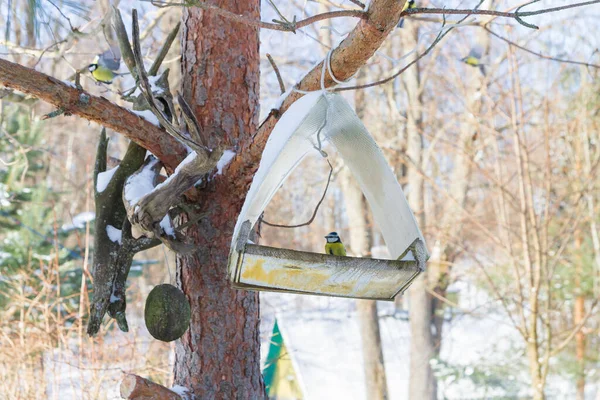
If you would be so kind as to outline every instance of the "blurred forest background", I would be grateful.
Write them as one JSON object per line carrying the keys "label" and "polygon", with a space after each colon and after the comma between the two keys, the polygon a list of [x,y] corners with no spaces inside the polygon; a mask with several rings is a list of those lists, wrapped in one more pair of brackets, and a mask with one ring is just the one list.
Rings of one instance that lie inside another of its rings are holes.
{"label": "blurred forest background", "polygon": [[[510,19],[475,17],[445,37],[427,56],[390,83],[344,93],[382,149],[404,187],[432,255],[426,276],[392,304],[281,294],[261,294],[263,356],[266,360],[275,318],[286,341],[286,358],[291,359],[302,398],[370,399],[369,357],[362,358],[361,321],[374,314],[381,339],[388,399],[404,399],[409,397],[409,381],[429,372],[438,399],[528,398],[545,393],[547,398],[600,399],[600,315],[597,304],[600,293],[600,178],[600,5],[528,18],[541,29],[532,31]],[[143,301],[154,285],[174,280],[174,256],[161,246],[137,256],[128,281],[130,332],[125,334],[106,321],[98,338],[85,335],[91,288],[89,270],[94,230],[92,171],[100,126],[75,117],[42,118],[54,109],[30,97],[0,88],[0,398],[115,399],[122,371],[135,373],[167,386],[172,384],[173,346],[153,340],[143,324]],[[108,47],[106,29],[110,0],[0,0],[1,56],[66,81]],[[356,184],[332,149],[326,147],[333,164],[333,178],[313,223],[293,230],[262,225],[261,244],[321,253],[326,232],[337,231],[353,255],[385,258],[385,246]],[[266,116],[280,95],[280,87],[266,54],[271,53],[288,89],[355,25],[355,19],[324,20],[293,33],[261,31],[261,115]],[[327,184],[328,165],[316,152],[299,166],[268,207],[263,219],[276,224],[299,224],[309,219]],[[405,20],[352,82],[367,83],[390,76],[408,62],[414,49],[424,50],[439,32],[441,16],[423,14]],[[139,9],[143,50],[150,61],[182,15],[180,7],[156,7],[146,1],[120,0],[119,7],[129,26],[131,7]],[[276,1],[282,14],[304,16],[356,6],[351,1]],[[97,85],[88,73],[82,79],[83,88],[125,106],[118,93],[132,86],[132,77],[124,76],[110,85]],[[171,87],[178,87],[180,43],[175,43],[162,66],[170,69]],[[419,1],[419,7],[474,8],[478,1]],[[110,131],[109,156],[122,159],[128,140]],[[482,48],[485,73],[460,61],[475,47]],[[486,0],[481,9],[514,10],[521,2]],[[263,21],[278,17],[268,0],[263,2]],[[566,2],[542,1],[536,8],[549,8]]]}

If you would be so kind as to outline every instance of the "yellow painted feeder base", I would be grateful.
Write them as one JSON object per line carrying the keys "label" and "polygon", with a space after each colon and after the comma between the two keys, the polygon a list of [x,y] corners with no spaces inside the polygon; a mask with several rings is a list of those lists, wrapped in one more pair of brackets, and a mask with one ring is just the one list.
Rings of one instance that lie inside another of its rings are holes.
{"label": "yellow painted feeder base", "polygon": [[233,280],[234,286],[243,289],[276,291],[342,297],[384,300],[393,300],[396,295],[402,293],[418,275],[422,271],[419,267],[417,261],[406,261],[343,257],[275,248],[250,244],[245,244],[245,251],[239,254],[237,273]]}

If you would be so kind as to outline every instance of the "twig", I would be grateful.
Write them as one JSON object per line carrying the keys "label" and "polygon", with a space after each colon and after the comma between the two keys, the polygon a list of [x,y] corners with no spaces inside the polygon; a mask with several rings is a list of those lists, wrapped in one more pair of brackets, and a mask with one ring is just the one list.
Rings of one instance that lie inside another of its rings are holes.
{"label": "twig", "polygon": [[349,1],[363,9],[367,8],[366,7],[366,5],[358,0],[349,0]]}
{"label": "twig", "polygon": [[550,356],[554,356],[561,352],[569,343],[577,333],[581,330],[588,320],[592,314],[594,309],[598,302],[597,298],[593,302],[588,312],[580,322],[562,342],[552,350]]}
{"label": "twig", "polygon": [[384,84],[393,80],[399,76],[425,56],[455,27],[451,27],[444,31],[444,27],[446,23],[445,16],[442,23],[442,28],[438,34],[436,38],[427,49],[404,67],[394,74],[389,77],[372,83],[347,87],[339,88],[334,89],[334,91],[342,91],[364,89]]}
{"label": "twig", "polygon": [[134,54],[129,41],[128,35],[119,9],[113,6],[113,26],[121,52],[123,60],[137,83],[138,79]]}
{"label": "twig", "polygon": [[204,132],[201,128],[199,122],[196,117],[192,109],[186,101],[184,97],[178,92],[177,99],[178,103],[182,112],[183,118],[187,125],[191,137],[194,141],[198,140],[197,141],[206,147],[208,147],[209,143],[209,139],[204,134]]}
{"label": "twig", "polygon": [[[261,28],[282,31],[293,32],[297,29],[310,25],[321,20],[345,17],[352,17],[364,19],[368,19],[368,12],[361,10],[343,10],[328,12],[316,15],[297,22],[281,21],[273,23],[251,20],[245,17],[206,3],[203,1],[196,1],[192,3],[170,3],[165,1],[151,0],[144,0],[150,2],[154,5],[159,7],[178,6],[188,6],[192,5],[213,12],[218,15],[231,20],[248,25]],[[420,8],[408,9],[402,12],[401,16],[421,14],[464,15],[485,15],[512,18],[522,25],[534,29],[538,29],[538,27],[522,20],[522,17],[532,16],[561,11],[568,9],[600,3],[600,0],[594,0],[534,11],[524,12],[518,11],[522,8],[538,1],[536,0],[519,7],[515,12],[506,12],[490,10],[456,9],[432,8]],[[353,0],[349,0],[363,8],[364,4]]]}
{"label": "twig", "polygon": [[[252,20],[248,18],[206,3],[203,1],[196,1],[191,4],[192,5],[214,13],[220,16],[243,24],[259,28],[290,32],[312,24],[321,20],[346,17],[352,17],[364,19],[368,19],[368,12],[360,10],[341,10],[328,12],[313,16],[300,21],[296,21],[291,25],[279,23],[272,23],[261,21]],[[150,0],[144,0],[150,2],[154,5],[159,7],[178,6],[189,6],[190,4],[184,3],[171,3],[162,1]]]}
{"label": "twig", "polygon": [[67,20],[71,31],[73,32],[77,32],[79,31],[75,28],[73,26],[69,17],[66,16],[62,11],[60,7],[59,7],[50,0],[47,0],[59,13],[61,16]]}
{"label": "twig", "polygon": [[571,60],[554,57],[548,56],[534,51],[520,45],[494,32],[486,26],[482,26],[482,28],[495,37],[507,43],[512,46],[541,58],[553,61],[578,65],[600,69],[600,65],[587,63],[585,62]]}
{"label": "twig", "polygon": [[165,41],[165,42],[154,62],[148,72],[148,76],[154,76],[157,74],[160,67],[169,50],[179,31],[181,23],[179,21],[176,26],[170,33]]}
{"label": "twig", "polygon": [[535,25],[524,23],[521,19],[521,17],[533,16],[560,11],[568,9],[600,3],[600,0],[593,0],[588,1],[534,11],[524,12],[517,11],[520,9],[537,1],[530,2],[520,7],[514,12],[506,12],[491,10],[476,10],[460,9],[426,8],[416,8],[403,11],[402,15],[427,14],[463,15],[465,14],[472,15],[484,15],[513,18],[516,19],[519,23],[531,28],[538,29]]}
{"label": "twig", "polygon": [[199,157],[207,158],[208,156],[206,147],[186,137],[173,126],[156,104],[148,78],[144,68],[143,60],[139,38],[139,27],[137,14],[137,10],[133,8],[132,15],[132,33],[133,55],[136,63],[136,67],[140,84],[140,88],[151,110],[168,133],[176,139],[185,144],[197,152]]}
{"label": "twig", "polygon": [[63,114],[65,114],[65,108],[61,107],[60,107],[55,110],[45,115],[40,119],[45,120],[53,118],[54,118]]}
{"label": "twig", "polygon": [[265,220],[261,216],[260,221],[264,223],[269,226],[280,228],[297,228],[309,225],[313,222],[317,214],[318,210],[320,206],[324,200],[330,183],[333,172],[333,168],[328,159],[327,162],[329,164],[330,170],[325,190],[324,190],[323,194],[315,208],[313,213],[310,219],[306,222],[301,224],[295,225],[286,225],[274,224],[269,222]]}
{"label": "twig", "polygon": [[282,78],[279,70],[274,60],[271,55],[267,53],[266,55],[276,75],[279,85],[281,93],[283,95],[286,91],[284,82]]}

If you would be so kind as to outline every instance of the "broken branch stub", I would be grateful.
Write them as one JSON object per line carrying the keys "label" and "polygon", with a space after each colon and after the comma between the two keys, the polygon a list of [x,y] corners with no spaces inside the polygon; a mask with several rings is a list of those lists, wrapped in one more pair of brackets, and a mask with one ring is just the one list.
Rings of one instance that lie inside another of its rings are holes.
{"label": "broken branch stub", "polygon": [[128,218],[132,225],[133,236],[138,237],[142,236],[159,238],[166,246],[179,253],[187,253],[193,250],[193,246],[186,243],[181,233],[173,227],[172,221],[168,213],[170,209],[181,203],[183,199],[182,194],[191,187],[201,178],[214,169],[222,154],[222,150],[216,150],[209,153],[208,158],[200,157],[195,153],[191,153],[176,169],[168,179],[160,184],[156,185],[158,173],[160,171],[161,165],[157,159],[150,157],[142,167],[127,180],[123,193],[123,200]]}
{"label": "broken branch stub", "polygon": [[104,316],[108,310],[110,316],[116,319],[121,330],[128,331],[125,315],[126,302],[125,297],[126,281],[134,254],[139,251],[155,246],[159,241],[137,241],[132,238],[125,208],[121,198],[124,183],[128,176],[135,172],[143,162],[146,153],[145,149],[134,142],[130,142],[128,149],[121,163],[113,169],[107,171],[107,149],[108,141],[104,128],[100,136],[97,152],[94,175],[94,188],[96,208],[96,216],[94,244],[93,279],[94,290],[87,333],[92,336],[98,332]]}
{"label": "broken branch stub", "polygon": [[130,374],[126,374],[123,379],[120,386],[120,394],[122,398],[133,400],[183,400],[182,396],[163,386],[136,375]]}

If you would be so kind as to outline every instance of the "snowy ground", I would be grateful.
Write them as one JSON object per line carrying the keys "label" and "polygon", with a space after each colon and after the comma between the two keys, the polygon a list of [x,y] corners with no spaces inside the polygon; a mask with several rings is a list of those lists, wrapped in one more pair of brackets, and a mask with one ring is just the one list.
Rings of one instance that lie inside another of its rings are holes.
{"label": "snowy ground", "polygon": [[[344,299],[266,293],[261,296],[262,320],[263,360],[268,350],[268,339],[276,316],[290,355],[297,371],[306,399],[366,399],[360,334],[354,300]],[[520,339],[512,327],[506,323],[506,317],[495,313],[485,307],[491,305],[485,294],[462,284],[460,305],[466,309],[476,310],[475,314],[458,314],[446,322],[440,363],[434,360],[434,368],[443,375],[439,380],[439,398],[454,399],[528,398],[526,369],[518,366],[526,359],[518,351]],[[393,303],[380,302],[378,306],[389,395],[391,399],[407,399],[410,379],[410,327],[406,314],[393,316]],[[565,399],[574,398],[574,387],[564,380],[552,378],[548,385],[548,399]],[[589,384],[587,392],[590,399],[595,399],[595,388]]]}
{"label": "snowy ground", "polygon": [[[277,315],[283,336],[298,374],[306,399],[313,400],[366,400],[360,335],[354,300],[345,299],[285,294],[263,293],[261,297],[261,332],[263,361],[266,354],[274,319]],[[439,398],[458,399],[528,398],[526,369],[520,366],[525,358],[518,351],[520,342],[516,332],[505,322],[507,318],[492,311],[496,306],[481,292],[464,284],[457,287],[460,291],[460,305],[465,309],[476,311],[472,314],[458,314],[446,322],[440,362],[434,362],[434,367],[443,375],[439,380]],[[97,398],[119,399],[118,387],[123,371],[143,374],[143,358],[153,341],[146,330],[141,315],[132,313],[129,320],[132,331],[127,335],[116,332],[109,334],[104,345],[118,348],[120,342],[131,354],[122,358],[120,362],[108,362],[102,365],[79,365],[75,340],[71,351],[45,354],[47,393],[49,399],[78,399],[84,391],[87,399],[95,391],[103,395]],[[410,328],[406,313],[394,314],[393,303],[379,302],[379,309],[387,379],[390,399],[407,399],[410,377]],[[549,399],[574,399],[574,389],[572,383],[552,377],[548,386]],[[596,399],[596,389],[590,382],[586,391],[589,399]],[[171,352],[170,365],[174,358]]]}

